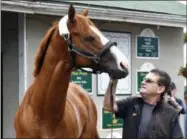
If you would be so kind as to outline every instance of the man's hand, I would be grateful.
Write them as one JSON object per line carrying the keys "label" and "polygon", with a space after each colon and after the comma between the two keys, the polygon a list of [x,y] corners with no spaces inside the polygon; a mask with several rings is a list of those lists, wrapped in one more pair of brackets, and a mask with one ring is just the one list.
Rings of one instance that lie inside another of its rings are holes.
{"label": "man's hand", "polygon": [[[115,111],[117,111],[117,106],[115,98],[116,88],[118,81],[117,79],[113,80],[115,79],[110,79],[107,90],[106,90],[104,98],[104,109],[110,111],[113,109]],[[110,94],[112,90],[113,99],[114,103],[113,101],[114,105],[112,109],[111,106]]]}
{"label": "man's hand", "polygon": [[110,84],[115,85],[119,82],[118,81],[117,79],[110,79]]}
{"label": "man's hand", "polygon": [[183,109],[182,106],[180,106],[177,102],[175,98],[168,95],[165,96],[165,101],[175,108],[175,110],[176,108],[178,112],[179,110],[179,112]]}

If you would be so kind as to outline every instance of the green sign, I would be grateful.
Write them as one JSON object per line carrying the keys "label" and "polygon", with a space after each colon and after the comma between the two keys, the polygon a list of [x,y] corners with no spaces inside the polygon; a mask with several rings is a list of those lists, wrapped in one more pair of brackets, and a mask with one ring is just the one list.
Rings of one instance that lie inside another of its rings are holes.
{"label": "green sign", "polygon": [[[116,119],[114,114],[113,114],[110,112],[104,110],[104,108],[102,108],[102,128],[105,129],[109,129],[113,127],[114,128],[122,128],[123,124],[123,119]],[[113,121],[113,125],[112,127],[112,123]]]}
{"label": "green sign", "polygon": [[159,38],[157,37],[149,37],[137,36],[137,57],[147,57],[158,58],[159,56]]}
{"label": "green sign", "polygon": [[140,91],[141,85],[142,82],[144,77],[146,76],[148,72],[146,71],[137,71],[137,93]]}
{"label": "green sign", "polygon": [[72,72],[71,77],[72,82],[73,82],[81,86],[90,93],[92,92],[92,75],[90,73],[84,72],[80,70],[76,70],[78,71]]}

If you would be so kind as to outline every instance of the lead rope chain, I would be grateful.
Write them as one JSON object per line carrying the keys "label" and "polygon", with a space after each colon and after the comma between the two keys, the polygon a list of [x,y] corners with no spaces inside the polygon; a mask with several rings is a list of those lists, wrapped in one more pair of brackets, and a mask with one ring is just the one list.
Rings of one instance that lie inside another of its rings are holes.
{"label": "lead rope chain", "polygon": [[114,112],[113,107],[114,103],[112,91],[113,87],[113,81],[111,81],[110,95],[111,107],[112,116],[111,123],[112,121],[111,134],[111,139],[113,138],[113,116]]}

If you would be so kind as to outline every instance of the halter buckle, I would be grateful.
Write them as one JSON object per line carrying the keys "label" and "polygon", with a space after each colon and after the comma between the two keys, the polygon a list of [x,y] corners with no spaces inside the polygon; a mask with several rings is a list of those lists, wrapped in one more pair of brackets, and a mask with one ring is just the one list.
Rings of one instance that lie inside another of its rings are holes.
{"label": "halter buckle", "polygon": [[68,33],[69,34],[64,34],[63,36],[64,40],[68,42],[70,38],[70,34]]}
{"label": "halter buckle", "polygon": [[96,64],[98,64],[100,61],[100,57],[99,57],[96,55],[94,55],[94,59],[93,59]]}

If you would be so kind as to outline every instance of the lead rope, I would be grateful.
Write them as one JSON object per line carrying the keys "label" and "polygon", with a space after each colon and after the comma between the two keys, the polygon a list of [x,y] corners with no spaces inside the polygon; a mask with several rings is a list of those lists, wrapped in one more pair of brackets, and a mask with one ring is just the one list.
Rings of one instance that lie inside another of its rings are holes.
{"label": "lead rope", "polygon": [[111,134],[111,139],[113,138],[113,113],[114,115],[113,107],[114,103],[112,91],[113,87],[113,81],[111,81],[110,95],[111,108],[112,116],[111,123],[112,121]]}

